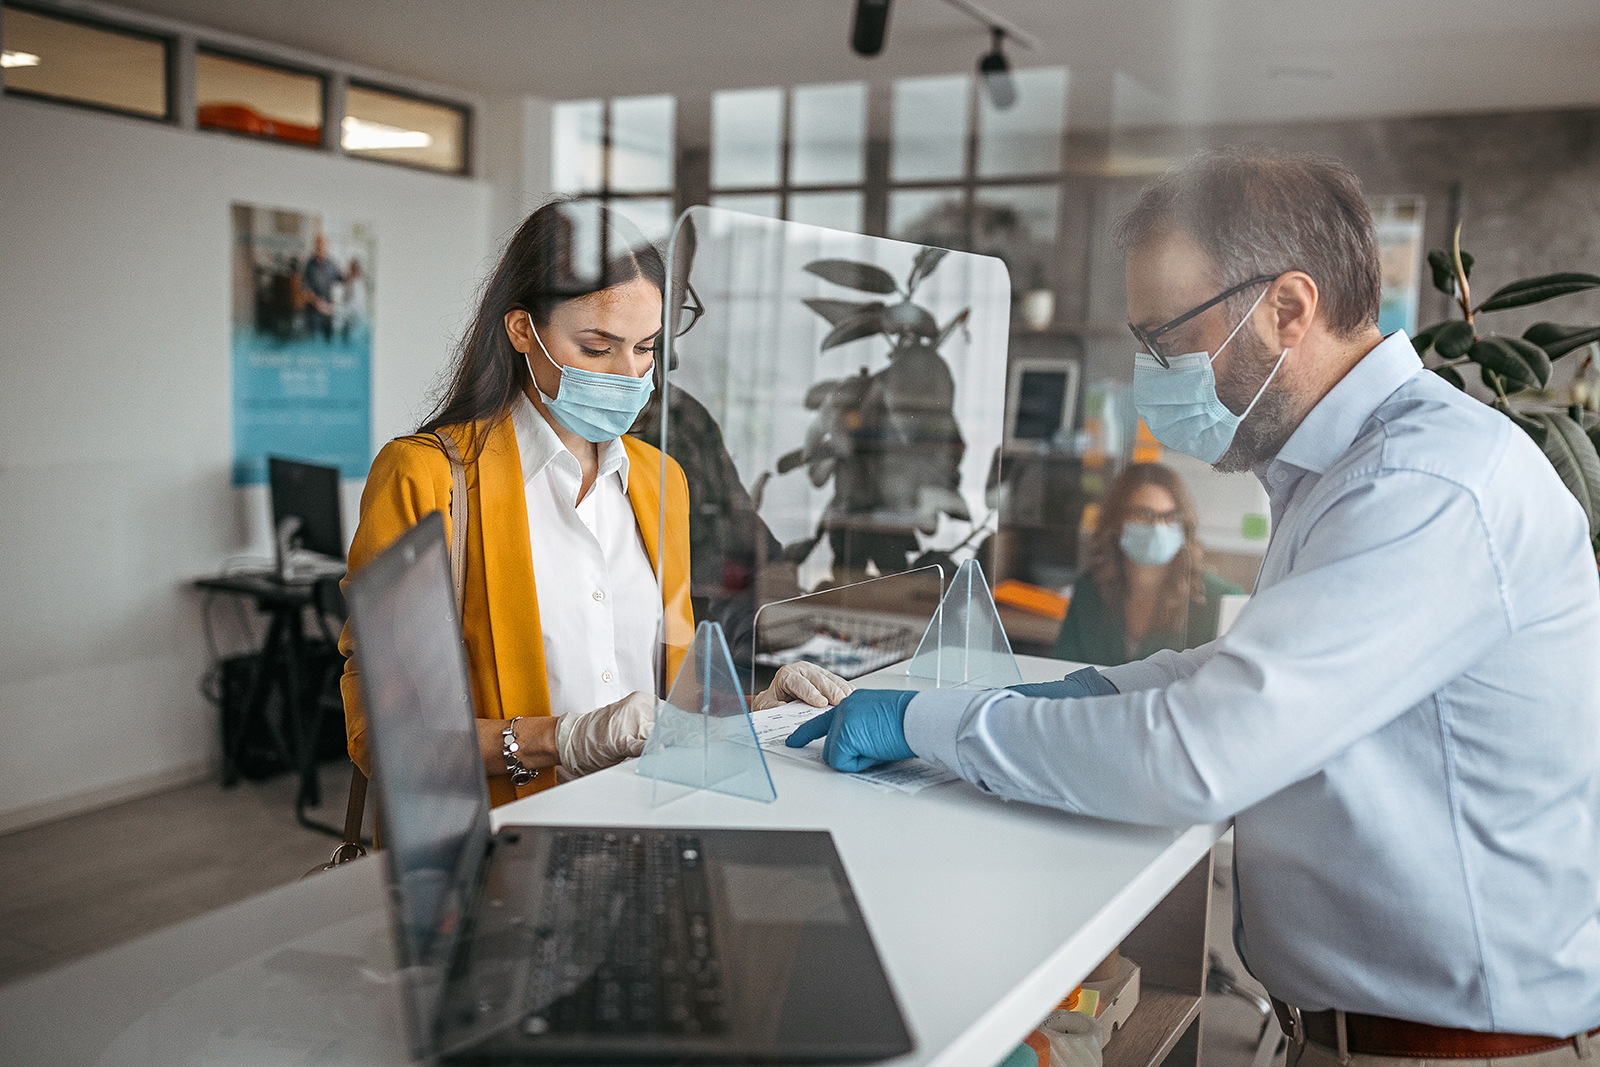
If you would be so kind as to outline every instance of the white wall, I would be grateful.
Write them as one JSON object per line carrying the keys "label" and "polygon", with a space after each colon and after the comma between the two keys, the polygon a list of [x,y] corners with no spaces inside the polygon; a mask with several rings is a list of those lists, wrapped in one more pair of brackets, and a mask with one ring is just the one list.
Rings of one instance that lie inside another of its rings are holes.
{"label": "white wall", "polygon": [[[267,550],[264,492],[230,488],[229,203],[241,201],[374,222],[377,235],[373,391],[375,443],[412,429],[488,264],[491,191],[487,184],[11,98],[0,98],[0,552],[0,829],[11,828],[197,775],[218,760],[216,715],[196,689],[206,663],[198,597],[187,584],[233,555]],[[353,528],[360,485],[347,485],[346,528]]]}

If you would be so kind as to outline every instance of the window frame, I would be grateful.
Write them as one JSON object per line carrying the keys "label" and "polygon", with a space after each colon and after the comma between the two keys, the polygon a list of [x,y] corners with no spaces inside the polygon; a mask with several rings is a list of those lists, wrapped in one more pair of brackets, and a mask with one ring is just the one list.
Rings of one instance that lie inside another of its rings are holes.
{"label": "window frame", "polygon": [[[861,232],[868,235],[872,232],[874,175],[871,126],[872,98],[876,87],[871,81],[861,81],[865,86],[861,180],[853,183],[795,183],[792,176],[795,90],[802,86],[777,86],[782,98],[779,144],[779,182],[773,185],[735,186],[720,187],[710,184],[710,160],[707,161],[707,203],[720,196],[743,195],[776,195],[778,199],[778,219],[790,220],[790,199],[793,194],[826,193],[859,193],[862,198]],[[713,154],[716,147],[713,143],[707,150]]]}
{"label": "window frame", "polygon": [[[330,72],[263,57],[257,53],[211,44],[203,38],[196,40],[194,48],[196,95],[193,105],[195,123],[194,128],[197,133],[227,135],[253,142],[287,146],[300,150],[327,151],[328,131],[332,123],[331,108],[332,76]],[[200,103],[198,97],[198,60],[201,55],[207,55],[275,70],[294,75],[316,78],[320,86],[320,137],[317,145],[261,134],[215,126],[202,126],[199,121]]]}
{"label": "window frame", "polygon": [[361,77],[348,77],[346,87],[380,93],[455,111],[463,117],[459,167],[453,170],[402,160],[389,159],[363,154],[354,154],[343,147],[342,120],[349,115],[347,99],[336,122],[330,124],[338,129],[335,137],[336,153],[346,158],[400,167],[425,173],[464,177],[473,177],[472,163],[475,137],[475,110],[467,105],[381,83]]}
{"label": "window frame", "polygon": [[175,35],[162,33],[81,13],[30,3],[15,3],[5,0],[0,8],[22,11],[40,17],[78,25],[134,39],[158,43],[162,48],[164,111],[161,116],[96,102],[15,88],[0,74],[4,95],[46,102],[104,114],[109,114],[172,126],[178,125],[178,39]]}

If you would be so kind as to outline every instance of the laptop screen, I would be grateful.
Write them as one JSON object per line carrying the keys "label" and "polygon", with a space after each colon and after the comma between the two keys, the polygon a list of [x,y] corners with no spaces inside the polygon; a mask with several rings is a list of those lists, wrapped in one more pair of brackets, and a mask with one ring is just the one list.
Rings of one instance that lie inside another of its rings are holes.
{"label": "laptop screen", "polygon": [[[402,966],[441,973],[450,961],[489,836],[488,799],[451,579],[442,516],[434,511],[356,574],[348,585],[382,831]],[[431,1019],[435,1004],[415,1004],[420,1020]],[[424,995],[433,982],[411,982],[414,995]]]}

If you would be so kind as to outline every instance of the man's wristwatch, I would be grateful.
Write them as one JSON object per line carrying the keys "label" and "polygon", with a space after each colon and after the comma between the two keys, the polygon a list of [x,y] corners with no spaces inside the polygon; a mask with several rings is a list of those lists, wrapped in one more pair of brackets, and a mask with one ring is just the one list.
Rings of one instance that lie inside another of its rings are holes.
{"label": "man's wristwatch", "polygon": [[538,769],[527,768],[519,761],[520,745],[515,738],[515,725],[521,717],[513,717],[502,732],[503,745],[502,755],[514,786],[522,786],[531,782],[538,776]]}

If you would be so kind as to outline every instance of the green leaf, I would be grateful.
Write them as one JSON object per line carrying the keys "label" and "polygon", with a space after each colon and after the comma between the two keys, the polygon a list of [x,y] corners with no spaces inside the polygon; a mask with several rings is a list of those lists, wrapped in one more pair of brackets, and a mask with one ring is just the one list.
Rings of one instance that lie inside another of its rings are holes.
{"label": "green leaf", "polygon": [[[1542,386],[1535,371],[1526,360],[1521,352],[1511,347],[1507,338],[1493,336],[1479,340],[1471,346],[1467,353],[1468,358],[1505,379],[1511,391]],[[1546,361],[1545,373],[1548,378],[1548,360]]]}
{"label": "green leaf", "polygon": [[1541,448],[1567,487],[1580,502],[1588,518],[1591,540],[1600,532],[1600,458],[1594,442],[1577,423],[1564,414],[1541,413],[1533,416],[1549,430]]}
{"label": "green leaf", "polygon": [[839,259],[822,259],[808,264],[802,269],[832,283],[862,291],[885,294],[897,293],[897,286],[892,276],[880,268],[871,264]]}
{"label": "green leaf", "polygon": [[828,321],[830,325],[837,326],[842,322],[871,308],[884,308],[883,302],[864,302],[817,298],[809,298],[801,302]]}
{"label": "green leaf", "polygon": [[917,253],[907,285],[908,295],[923,280],[930,275],[947,253],[948,249],[933,247],[924,247]]}
{"label": "green leaf", "polygon": [[1593,327],[1562,325],[1550,322],[1539,322],[1529,327],[1522,335],[1524,339],[1540,346],[1553,361],[1574,350],[1600,340],[1600,326]]}
{"label": "green leaf", "polygon": [[1415,350],[1419,356],[1425,354],[1432,345],[1436,336],[1448,322],[1441,322],[1428,327],[1413,335],[1411,339]]}
{"label": "green leaf", "polygon": [[[1441,292],[1452,297],[1456,295],[1454,280],[1454,266],[1449,251],[1433,250],[1428,253],[1428,260],[1432,273],[1434,286]],[[1469,279],[1474,260],[1470,254],[1463,251],[1461,255],[1463,267]]]}
{"label": "green leaf", "polygon": [[1564,272],[1519,280],[1499,289],[1480,305],[1478,311],[1494,311],[1533,304],[1556,297],[1600,287],[1600,276],[1585,273]]}
{"label": "green leaf", "polygon": [[870,308],[836,325],[823,340],[820,347],[824,351],[865,337],[884,332],[884,308],[879,304],[876,308]]}
{"label": "green leaf", "polygon": [[1443,325],[1433,339],[1434,350],[1443,358],[1452,360],[1465,356],[1473,345],[1476,336],[1472,324],[1464,320],[1454,320]]}
{"label": "green leaf", "polygon": [[1465,391],[1466,387],[1464,379],[1454,367],[1444,366],[1432,368],[1433,372],[1450,384],[1460,390]]}

